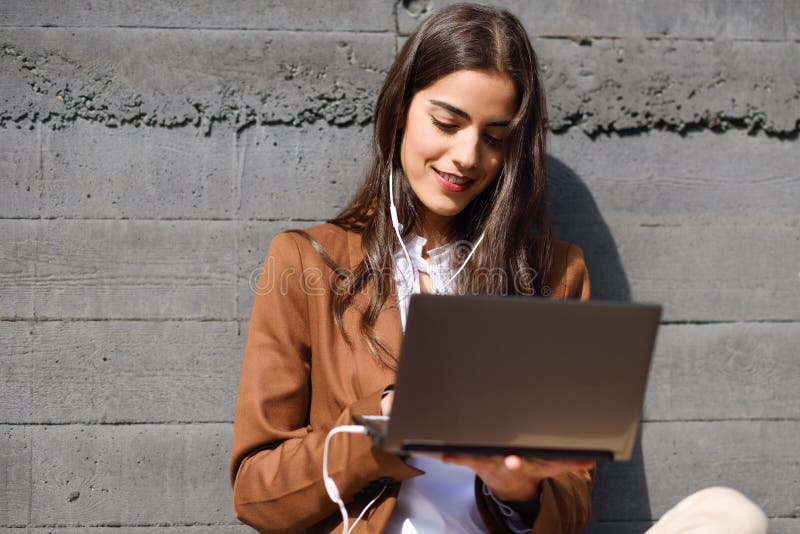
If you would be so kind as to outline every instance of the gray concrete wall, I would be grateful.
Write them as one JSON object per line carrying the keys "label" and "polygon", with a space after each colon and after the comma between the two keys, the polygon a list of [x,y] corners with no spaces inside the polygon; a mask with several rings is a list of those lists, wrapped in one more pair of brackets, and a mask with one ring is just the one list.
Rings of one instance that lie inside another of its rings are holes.
{"label": "gray concrete wall", "polygon": [[[399,44],[425,13],[442,1],[202,1],[78,2],[0,0],[0,471],[0,533],[134,532],[141,534],[192,534],[248,532],[233,519],[226,473],[239,366],[252,296],[247,283],[276,231],[326,219],[343,206],[360,175],[375,95]],[[552,128],[550,165],[557,233],[585,248],[596,297],[663,302],[665,308],[635,461],[600,469],[592,533],[639,533],[681,497],[707,485],[732,485],[752,497],[769,515],[774,533],[800,533],[800,158],[800,3],[795,0],[614,0],[563,2],[501,1],[524,20],[545,69]]]}

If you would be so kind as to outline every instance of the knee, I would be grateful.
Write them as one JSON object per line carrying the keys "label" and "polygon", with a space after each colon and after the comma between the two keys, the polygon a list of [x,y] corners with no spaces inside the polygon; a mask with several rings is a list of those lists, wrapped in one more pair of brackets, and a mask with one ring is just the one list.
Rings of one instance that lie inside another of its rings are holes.
{"label": "knee", "polygon": [[698,513],[712,520],[726,523],[723,532],[749,534],[766,534],[768,530],[768,520],[761,508],[740,492],[729,487],[710,487],[697,492],[686,499],[687,503],[696,508]]}

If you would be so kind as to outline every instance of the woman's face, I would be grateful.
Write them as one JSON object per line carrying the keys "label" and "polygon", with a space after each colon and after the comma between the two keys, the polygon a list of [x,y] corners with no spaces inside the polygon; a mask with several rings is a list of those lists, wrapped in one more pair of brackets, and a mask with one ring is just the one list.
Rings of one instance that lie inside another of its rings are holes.
{"label": "woman's face", "polygon": [[426,224],[446,223],[448,218],[455,216],[495,180],[503,164],[504,144],[509,129],[508,125],[516,112],[517,96],[513,82],[508,75],[492,71],[460,70],[445,76],[415,94],[407,111],[401,146],[401,165],[412,189],[426,209]]}

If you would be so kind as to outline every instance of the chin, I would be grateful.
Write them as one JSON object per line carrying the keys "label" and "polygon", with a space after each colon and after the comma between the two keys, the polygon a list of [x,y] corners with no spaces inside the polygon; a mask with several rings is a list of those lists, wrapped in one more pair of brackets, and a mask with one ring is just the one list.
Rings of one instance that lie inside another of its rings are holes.
{"label": "chin", "polygon": [[447,205],[445,206],[438,206],[428,207],[428,210],[434,214],[443,217],[453,217],[459,214],[464,210],[464,206]]}

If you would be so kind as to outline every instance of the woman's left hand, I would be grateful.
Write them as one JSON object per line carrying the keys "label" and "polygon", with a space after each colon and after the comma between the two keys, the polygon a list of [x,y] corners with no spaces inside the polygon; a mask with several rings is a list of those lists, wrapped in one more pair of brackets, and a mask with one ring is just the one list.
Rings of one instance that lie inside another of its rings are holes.
{"label": "woman's left hand", "polygon": [[446,455],[441,458],[443,462],[465,466],[471,468],[490,488],[496,497],[504,502],[515,503],[522,503],[533,500],[539,492],[542,479],[571,473],[587,480],[591,477],[589,470],[596,464],[592,461],[556,459],[552,460],[524,458],[514,455],[502,457],[492,457],[461,455]]}

